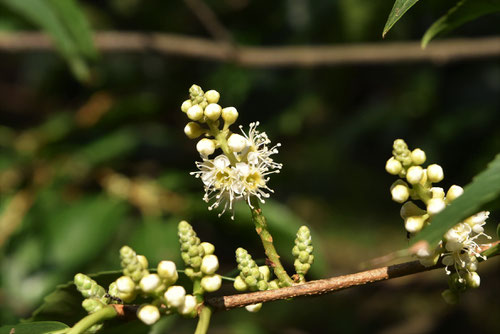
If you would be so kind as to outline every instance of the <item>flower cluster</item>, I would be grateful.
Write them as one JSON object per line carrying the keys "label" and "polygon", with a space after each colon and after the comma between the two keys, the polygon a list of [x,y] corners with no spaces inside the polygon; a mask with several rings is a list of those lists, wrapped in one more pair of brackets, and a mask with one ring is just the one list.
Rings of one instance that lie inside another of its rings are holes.
{"label": "flower cluster", "polygon": [[[260,122],[251,123],[247,133],[240,125],[240,134],[231,132],[229,128],[238,118],[238,111],[233,107],[222,108],[218,103],[221,94],[214,90],[204,92],[198,85],[193,85],[190,89],[190,98],[182,103],[181,109],[191,121],[186,125],[184,132],[189,138],[194,139],[203,135],[205,137],[198,141],[196,148],[203,160],[195,163],[199,171],[190,173],[203,181],[205,192],[204,201],[210,203],[209,210],[220,207],[222,211],[219,216],[227,210],[234,211],[233,203],[238,200],[244,200],[253,208],[251,201],[254,196],[263,203],[273,191],[266,185],[269,179],[268,175],[279,172],[283,165],[274,162],[272,155],[278,153],[279,144],[270,147],[271,142],[265,132],[260,132],[256,129]],[[219,148],[223,153],[216,155],[215,153]]]}
{"label": "flower cluster", "polygon": [[[148,267],[148,262],[145,256],[139,255],[130,247],[124,245],[120,250],[121,263],[123,270],[123,275],[110,284],[108,291],[86,275],[82,274],[75,275],[74,282],[77,288],[82,294],[86,298],[82,304],[88,313],[93,313],[112,303],[129,303],[134,301],[138,296],[151,299],[150,303],[144,304],[137,310],[137,317],[146,324],[151,325],[158,321],[162,313],[168,315],[177,313],[186,317],[197,317],[198,309],[203,303],[202,295],[206,292],[212,292],[218,290],[221,286],[222,281],[221,276],[215,273],[219,266],[218,259],[214,254],[215,247],[211,244],[206,242],[201,243],[190,225],[183,220],[179,225],[179,237],[181,245],[182,256],[187,266],[185,271],[186,275],[194,281],[192,294],[188,294],[183,286],[175,284],[179,277],[176,265],[173,261],[162,261],[157,264],[156,273],[151,273]],[[92,331],[96,331],[102,326],[98,323]]]}
{"label": "flower cluster", "polygon": [[[425,162],[426,158],[425,152],[421,149],[409,150],[406,143],[401,139],[396,139],[393,146],[393,155],[386,163],[386,172],[401,177],[391,187],[392,199],[399,203],[403,203],[400,214],[404,221],[406,230],[410,234],[416,234],[432,222],[432,217],[441,211],[449,204],[463,193],[462,187],[453,184],[446,193],[443,188],[432,185],[444,179],[444,173],[442,167],[436,164],[431,164],[424,169],[421,165]],[[477,273],[478,258],[485,258],[480,253],[481,247],[476,240],[481,236],[492,238],[485,234],[483,229],[490,212],[483,211],[476,214],[459,223],[445,233],[438,247],[433,250],[419,250],[416,255],[424,266],[431,266],[435,264],[441,259],[447,273],[450,277],[449,283],[450,289],[443,292],[443,297],[450,302],[458,301],[458,293],[469,287],[479,287],[480,279]],[[415,201],[419,200],[424,203],[425,209],[418,207],[410,198]]]}

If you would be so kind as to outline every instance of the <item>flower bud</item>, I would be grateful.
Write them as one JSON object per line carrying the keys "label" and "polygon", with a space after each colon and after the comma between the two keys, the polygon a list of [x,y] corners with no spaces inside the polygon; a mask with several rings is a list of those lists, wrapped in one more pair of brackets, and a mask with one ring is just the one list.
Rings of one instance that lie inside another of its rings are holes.
{"label": "flower bud", "polygon": [[398,175],[402,170],[402,166],[401,162],[397,160],[393,157],[391,157],[386,163],[385,168],[388,173],[394,175]]}
{"label": "flower bud", "polygon": [[418,184],[422,179],[424,175],[422,167],[418,166],[413,166],[409,168],[406,175],[406,178],[410,184]]}
{"label": "flower bud", "polygon": [[210,255],[214,253],[215,249],[214,245],[208,242],[202,242],[200,245],[203,247],[205,255]]}
{"label": "flower bud", "polygon": [[196,148],[199,153],[204,156],[207,156],[213,154],[215,150],[215,145],[212,139],[204,138],[197,143]]}
{"label": "flower bud", "polygon": [[440,182],[444,177],[444,173],[442,167],[436,164],[432,164],[427,167],[427,176],[429,181],[433,183]]}
{"label": "flower bud", "polygon": [[148,265],[149,265],[147,258],[143,255],[137,255],[137,259],[140,264],[141,264],[142,268],[147,269],[148,269]]}
{"label": "flower bud", "polygon": [[176,282],[178,278],[178,273],[176,269],[176,264],[172,261],[161,261],[158,265],[157,270],[158,276],[164,280],[165,280],[166,284],[170,285]]}
{"label": "flower bud", "polygon": [[400,212],[400,216],[404,219],[405,219],[412,216],[421,216],[427,213],[426,212],[426,211],[420,208],[412,202],[408,201],[402,205]]}
{"label": "flower bud", "polygon": [[232,134],[229,138],[227,142],[230,149],[234,152],[238,153],[242,151],[246,148],[248,143],[246,138],[238,134]]}
{"label": "flower bud", "polygon": [[198,105],[193,105],[187,110],[187,114],[188,118],[194,121],[196,121],[200,120],[203,116],[203,109]]}
{"label": "flower bud", "polygon": [[201,279],[201,285],[204,290],[208,292],[212,292],[216,291],[221,288],[222,281],[221,276],[216,274],[215,275],[211,275],[205,276]]}
{"label": "flower bud", "polygon": [[449,189],[446,195],[446,198],[447,202],[451,202],[463,194],[464,191],[463,188],[457,185],[452,185]]}
{"label": "flower bud", "polygon": [[186,100],[182,103],[181,108],[182,112],[186,113],[191,106],[192,108],[192,102],[189,98],[188,100]]}
{"label": "flower bud", "polygon": [[223,109],[222,110],[222,117],[226,124],[229,125],[233,124],[237,119],[238,117],[238,113],[235,107],[227,107]]}
{"label": "flower bud", "polygon": [[188,138],[193,139],[197,138],[198,137],[204,133],[204,131],[198,123],[192,122],[188,122],[184,129],[184,132]]}
{"label": "flower bud", "polygon": [[191,315],[195,311],[197,303],[195,297],[191,295],[186,295],[185,298],[184,302],[179,308],[179,313],[183,315]]}
{"label": "flower bud", "polygon": [[441,294],[446,303],[451,304],[457,304],[459,300],[459,296],[458,292],[453,291],[449,289],[447,289]]}
{"label": "flower bud", "polygon": [[446,206],[446,204],[444,200],[440,198],[433,198],[429,200],[427,204],[427,211],[430,215],[434,215],[438,213],[443,210]]}
{"label": "flower bud", "polygon": [[478,288],[480,285],[480,277],[477,273],[477,272],[472,271],[474,272],[468,272],[465,277],[466,283],[468,287],[474,288]]}
{"label": "flower bud", "polygon": [[412,233],[416,233],[420,231],[423,227],[424,226],[425,218],[422,216],[412,216],[405,219],[405,228],[408,232]]}
{"label": "flower bud", "polygon": [[271,273],[269,267],[265,265],[257,267],[260,273],[261,273],[264,280],[264,281],[268,281],[270,279],[271,275]]}
{"label": "flower bud", "polygon": [[244,281],[241,276],[237,276],[233,284],[234,288],[238,291],[244,291],[248,290],[248,286]]}
{"label": "flower bud", "polygon": [[435,198],[444,199],[444,189],[440,187],[433,187],[429,190],[431,191],[432,198]]}
{"label": "flower bud", "polygon": [[119,292],[124,293],[129,293],[134,291],[135,289],[135,284],[133,280],[130,277],[126,276],[122,276],[116,280],[116,286]]}
{"label": "flower bud", "polygon": [[166,299],[168,305],[173,307],[177,307],[182,306],[184,302],[186,297],[186,292],[183,286],[170,286],[164,294],[164,298]]}
{"label": "flower bud", "polygon": [[146,293],[153,293],[156,289],[160,287],[161,283],[161,280],[158,274],[150,274],[143,277],[140,282],[139,285],[142,291]]}
{"label": "flower bud", "polygon": [[208,103],[218,103],[219,99],[220,99],[220,95],[218,91],[214,90],[208,90],[204,95],[207,100]]}
{"label": "flower bud", "polygon": [[412,161],[415,165],[419,165],[423,164],[426,160],[426,155],[424,151],[418,148],[416,149],[414,149],[411,153],[411,157]]}
{"label": "flower bud", "polygon": [[255,313],[256,312],[260,311],[260,310],[262,307],[262,303],[257,303],[259,304],[253,304],[245,306],[245,309],[249,312]]}
{"label": "flower bud", "polygon": [[144,305],[138,310],[137,315],[138,318],[147,325],[152,325],[158,321],[160,317],[160,315],[159,311],[157,307],[152,305]]}
{"label": "flower bud", "polygon": [[396,202],[400,203],[404,203],[409,197],[410,194],[408,186],[405,184],[400,184],[402,183],[395,185],[391,190],[392,199]]}
{"label": "flower bud", "polygon": [[220,117],[222,109],[219,104],[214,103],[210,103],[212,104],[208,104],[204,111],[205,116],[209,119],[213,121],[216,121]]}
{"label": "flower bud", "polygon": [[209,275],[214,274],[217,270],[219,267],[219,262],[217,256],[213,255],[205,255],[202,260],[201,266],[201,270],[204,274]]}

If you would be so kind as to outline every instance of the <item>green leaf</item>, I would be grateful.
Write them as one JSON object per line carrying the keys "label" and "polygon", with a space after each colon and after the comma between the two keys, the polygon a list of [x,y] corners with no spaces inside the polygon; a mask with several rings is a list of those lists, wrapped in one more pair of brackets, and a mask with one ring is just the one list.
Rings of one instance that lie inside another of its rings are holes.
{"label": "green leaf", "polygon": [[0,334],[9,334],[13,333],[18,334],[47,334],[53,331],[62,330],[70,327],[65,324],[60,322],[52,321],[39,321],[41,322],[36,322],[22,323],[14,325],[8,325],[0,327]]}
{"label": "green leaf", "polygon": [[383,36],[384,38],[387,33],[400,18],[414,5],[419,1],[417,0],[396,0],[392,9],[390,13],[384,28],[383,31],[382,38]]}
{"label": "green leaf", "polygon": [[476,176],[464,189],[464,193],[433,218],[432,224],[425,229],[414,238],[413,243],[423,240],[427,241],[432,249],[442,238],[445,232],[464,219],[474,214],[479,211],[480,207],[496,198],[500,193],[500,154],[498,154],[494,160],[488,165],[487,169]]}
{"label": "green leaf", "polygon": [[75,0],[0,0],[0,3],[17,13],[49,34],[53,39],[56,47],[63,57],[67,62],[77,79],[87,82],[90,78],[90,71],[84,57],[95,57],[95,49],[92,42],[91,32],[85,18],[76,5]]}
{"label": "green leaf", "polygon": [[443,16],[433,23],[431,27],[426,32],[423,37],[421,42],[422,48],[425,48],[431,40],[438,35],[446,33],[464,24],[481,16],[500,11],[500,0],[461,0]]}
{"label": "green leaf", "polygon": [[497,230],[496,233],[497,231],[497,236],[500,240],[500,224],[498,224],[497,226]]}

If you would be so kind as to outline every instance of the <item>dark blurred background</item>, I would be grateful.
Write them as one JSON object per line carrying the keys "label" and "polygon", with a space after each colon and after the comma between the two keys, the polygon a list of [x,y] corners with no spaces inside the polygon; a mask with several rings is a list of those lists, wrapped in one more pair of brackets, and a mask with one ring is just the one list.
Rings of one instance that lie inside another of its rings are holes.
{"label": "dark blurred background", "polygon": [[[383,170],[396,138],[404,138],[411,148],[421,147],[427,154],[428,162],[441,164],[445,172],[444,189],[455,183],[464,186],[491,161],[500,148],[500,61],[498,57],[445,63],[363,64],[332,66],[245,67],[231,63],[147,52],[137,53],[102,53],[93,66],[91,83],[79,83],[57,53],[39,50],[28,52],[0,52],[0,324],[14,323],[30,314],[57,285],[71,280],[76,272],[92,273],[119,268],[118,249],[126,243],[154,263],[169,258],[181,265],[175,226],[184,218],[192,224],[202,240],[214,243],[224,273],[235,269],[234,249],[245,246],[257,260],[265,257],[244,204],[237,206],[235,221],[207,210],[200,181],[189,175],[198,159],[194,141],[187,139],[182,131],[187,119],[179,109],[193,83],[221,92],[221,106],[237,106],[243,126],[258,120],[273,142],[283,143],[276,160],[284,164],[282,173],[273,175],[269,184],[276,194],[263,206],[279,251],[287,267],[292,268],[291,249],[297,228],[304,223],[311,227],[317,256],[309,280],[359,271],[363,263],[408,246],[406,235],[399,213],[399,205],[391,201],[389,187],[395,179]],[[498,259],[480,265],[481,289],[467,292],[458,305],[448,306],[439,295],[447,286],[444,270],[434,271],[349,290],[325,296],[266,304],[258,315],[239,310],[214,314],[211,327],[212,333],[429,333],[454,332],[499,333],[500,302]],[[394,1],[346,0],[300,0],[278,1],[214,0],[206,1],[236,43],[251,46],[302,45],[328,45],[378,42],[382,46],[381,32]],[[79,2],[94,30],[161,32],[212,38],[193,11],[182,1],[105,0]],[[455,2],[451,1],[421,1],[385,37],[390,41],[418,41],[427,28]],[[490,15],[456,30],[451,37],[480,37],[500,35],[499,15]],[[0,29],[5,33],[36,29],[34,24],[0,6]],[[172,318],[156,329],[156,333],[191,333],[196,323],[191,320]],[[499,200],[485,208],[492,211],[488,231],[492,236],[499,218]]]}

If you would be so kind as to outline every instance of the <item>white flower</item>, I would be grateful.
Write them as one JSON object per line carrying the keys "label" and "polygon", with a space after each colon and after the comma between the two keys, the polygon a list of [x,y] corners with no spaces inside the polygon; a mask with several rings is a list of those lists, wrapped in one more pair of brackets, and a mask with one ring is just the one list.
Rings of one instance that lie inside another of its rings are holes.
{"label": "white flower", "polygon": [[269,174],[278,173],[283,164],[274,162],[271,156],[278,153],[279,144],[269,148],[270,141],[265,133],[255,130],[259,123],[251,123],[248,134],[242,131],[243,136],[233,134],[229,139],[234,138],[229,146],[231,157],[222,154],[213,159],[209,159],[207,155],[202,155],[203,162],[196,162],[199,171],[191,173],[203,181],[205,188],[204,200],[208,203],[213,201],[208,210],[222,206],[221,216],[227,209],[233,211],[233,203],[237,200],[245,200],[252,208],[251,199],[255,195],[262,203],[273,191],[267,185]]}
{"label": "white flower", "polygon": [[148,325],[152,325],[158,321],[160,317],[160,315],[159,311],[157,307],[152,305],[143,305],[138,311],[137,315],[139,319],[143,322]]}

